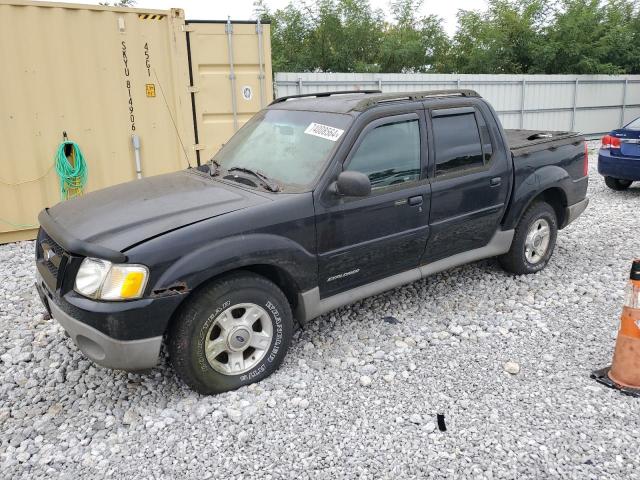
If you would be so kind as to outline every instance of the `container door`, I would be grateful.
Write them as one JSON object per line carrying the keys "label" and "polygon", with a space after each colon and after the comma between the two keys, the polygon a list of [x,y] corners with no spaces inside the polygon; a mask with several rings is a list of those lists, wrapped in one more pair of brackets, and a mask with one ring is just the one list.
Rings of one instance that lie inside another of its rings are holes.
{"label": "container door", "polygon": [[188,22],[187,35],[192,90],[193,113],[195,129],[195,141],[200,164],[207,162],[234,133],[239,128],[273,99],[271,75],[269,26],[255,23],[205,22]]}

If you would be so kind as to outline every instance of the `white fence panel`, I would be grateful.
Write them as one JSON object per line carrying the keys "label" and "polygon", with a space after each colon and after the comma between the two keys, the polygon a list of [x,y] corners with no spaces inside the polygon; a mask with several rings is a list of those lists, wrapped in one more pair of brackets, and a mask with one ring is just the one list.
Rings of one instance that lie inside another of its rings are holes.
{"label": "white fence panel", "polygon": [[640,75],[609,76],[605,75],[482,75],[418,74],[315,73],[294,73],[284,72],[275,74],[275,85],[276,97],[331,91],[377,89],[387,92],[396,92],[462,88],[475,90],[490,102],[498,113],[505,128],[516,128],[554,130],[577,130],[589,135],[600,134],[622,126],[640,115]]}

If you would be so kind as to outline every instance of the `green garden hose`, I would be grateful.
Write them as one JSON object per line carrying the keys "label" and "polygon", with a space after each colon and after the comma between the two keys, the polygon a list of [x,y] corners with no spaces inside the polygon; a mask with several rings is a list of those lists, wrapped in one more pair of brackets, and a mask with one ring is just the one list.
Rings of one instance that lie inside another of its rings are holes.
{"label": "green garden hose", "polygon": [[[55,168],[59,178],[60,188],[60,196],[63,201],[83,194],[86,183],[88,171],[86,162],[78,144],[72,141],[64,141],[59,146],[56,153],[55,162]],[[70,146],[70,155],[66,155],[67,146]]]}

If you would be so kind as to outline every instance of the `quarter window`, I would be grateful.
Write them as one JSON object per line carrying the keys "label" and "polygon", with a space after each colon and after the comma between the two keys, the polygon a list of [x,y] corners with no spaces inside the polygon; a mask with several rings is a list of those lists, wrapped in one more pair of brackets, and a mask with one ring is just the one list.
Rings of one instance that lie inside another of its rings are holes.
{"label": "quarter window", "polygon": [[433,117],[433,123],[436,169],[436,176],[444,175],[484,166],[483,153],[480,134],[475,113],[467,113]]}
{"label": "quarter window", "polygon": [[364,172],[369,178],[374,189],[416,180],[420,178],[420,133],[418,119],[381,125],[368,132],[347,166],[346,170]]}

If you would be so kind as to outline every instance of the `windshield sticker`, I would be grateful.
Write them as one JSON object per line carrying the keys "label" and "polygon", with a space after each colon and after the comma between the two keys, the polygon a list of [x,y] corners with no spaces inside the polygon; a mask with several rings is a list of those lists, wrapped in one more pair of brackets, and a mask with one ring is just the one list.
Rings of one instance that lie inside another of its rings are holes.
{"label": "windshield sticker", "polygon": [[311,123],[304,132],[306,134],[312,135],[326,139],[334,142],[337,141],[344,132],[344,130],[329,126],[321,124],[315,123]]}

